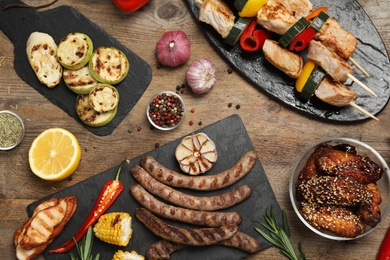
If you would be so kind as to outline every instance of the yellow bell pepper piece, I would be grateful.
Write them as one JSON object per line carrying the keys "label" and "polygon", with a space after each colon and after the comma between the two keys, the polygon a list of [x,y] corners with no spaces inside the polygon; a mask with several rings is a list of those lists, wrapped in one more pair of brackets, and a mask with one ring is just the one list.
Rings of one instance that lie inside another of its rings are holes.
{"label": "yellow bell pepper piece", "polygon": [[297,79],[296,82],[295,87],[298,92],[302,92],[302,90],[311,74],[315,68],[316,66],[315,62],[311,60],[307,60],[302,69],[302,71],[300,75]]}
{"label": "yellow bell pepper piece", "polygon": [[258,11],[266,4],[268,0],[248,0],[242,10],[238,13],[240,17],[253,17],[257,16]]}

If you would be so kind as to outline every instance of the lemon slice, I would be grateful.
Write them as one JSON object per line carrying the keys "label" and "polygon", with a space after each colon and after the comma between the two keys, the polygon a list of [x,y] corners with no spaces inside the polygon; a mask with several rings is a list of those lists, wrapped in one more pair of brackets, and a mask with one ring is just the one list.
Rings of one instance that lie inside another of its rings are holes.
{"label": "lemon slice", "polygon": [[66,178],[72,174],[77,168],[79,164],[81,156],[81,150],[77,139],[73,134],[66,130],[61,128],[49,128],[41,133],[40,135],[35,138],[30,148],[28,156],[30,168],[35,175],[45,180],[58,181]]}

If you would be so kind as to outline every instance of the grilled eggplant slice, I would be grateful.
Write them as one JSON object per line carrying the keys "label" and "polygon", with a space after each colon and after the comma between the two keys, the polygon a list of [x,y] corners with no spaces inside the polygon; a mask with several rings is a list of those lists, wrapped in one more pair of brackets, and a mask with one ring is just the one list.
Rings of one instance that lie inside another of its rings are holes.
{"label": "grilled eggplant slice", "polygon": [[40,32],[33,32],[29,37],[26,44],[26,51],[29,62],[37,77],[40,82],[50,88],[52,88],[56,86],[60,83],[62,75],[62,65],[58,62],[56,53],[57,49],[57,46],[53,38],[49,34]]}
{"label": "grilled eggplant slice", "polygon": [[85,124],[92,127],[99,127],[109,124],[115,116],[117,112],[117,107],[114,109],[110,111],[104,113],[100,113],[94,110],[90,105],[89,99],[89,95],[88,94],[84,94],[82,95],[78,95],[76,99],[76,112],[78,115],[81,121]]}
{"label": "grilled eggplant slice", "polygon": [[58,60],[64,68],[72,70],[76,70],[81,68],[85,66],[89,61],[92,55],[93,51],[93,45],[92,41],[88,35],[78,32],[74,32],[67,35],[61,40],[58,46],[57,51],[57,56]]}
{"label": "grilled eggplant slice", "polygon": [[89,98],[90,106],[96,111],[102,113],[110,111],[114,109],[118,106],[119,102],[119,94],[116,88],[108,84],[106,84],[98,83],[95,88],[92,89],[89,94]]}
{"label": "grilled eggplant slice", "polygon": [[116,48],[112,47],[100,47],[95,50],[89,62],[89,68],[92,76],[100,82],[108,84],[113,85],[120,83],[127,76],[130,65],[126,56],[123,52]]}
{"label": "grilled eggplant slice", "polygon": [[64,69],[63,76],[64,81],[68,88],[77,94],[89,94],[89,93],[98,83],[98,81],[91,75],[89,70],[88,65],[87,65],[77,70],[74,70]]}

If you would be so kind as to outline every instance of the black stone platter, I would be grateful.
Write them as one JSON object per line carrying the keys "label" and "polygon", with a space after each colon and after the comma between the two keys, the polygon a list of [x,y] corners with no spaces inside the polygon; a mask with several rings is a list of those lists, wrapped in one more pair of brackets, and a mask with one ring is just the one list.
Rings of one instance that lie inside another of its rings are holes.
{"label": "black stone platter", "polygon": [[[149,85],[152,75],[150,66],[142,59],[103,30],[98,26],[72,7],[64,6],[44,11],[40,11],[26,8],[11,8],[3,11],[3,7],[11,3],[17,3],[22,4],[22,2],[17,0],[2,0],[0,6],[0,28],[14,44],[14,53],[15,57],[14,64],[15,70],[20,77],[24,81],[72,117],[78,122],[82,124],[91,132],[100,136],[110,135],[132,109]],[[117,113],[114,119],[107,125],[100,127],[90,127],[81,122],[77,114],[75,108],[77,94],[68,89],[63,80],[59,85],[52,89],[47,88],[39,82],[28,61],[26,53],[26,43],[29,36],[33,31],[38,31],[50,34],[57,43],[70,32],[81,32],[87,34],[91,39],[95,49],[101,46],[115,47],[123,51],[129,60],[130,66],[128,76],[120,83],[116,85],[120,96],[120,100]]]}
{"label": "black stone platter", "polygon": [[[118,247],[102,242],[95,237],[93,249],[94,256],[96,252],[101,252],[101,259],[111,259],[113,255],[118,249],[127,250],[134,250],[143,255],[149,245],[160,239],[146,228],[135,216],[135,209],[141,206],[132,197],[129,191],[130,184],[136,182],[129,170],[133,164],[139,164],[142,157],[150,155],[169,168],[180,172],[180,168],[174,156],[174,152],[182,137],[172,142],[132,159],[129,164],[123,165],[120,179],[124,185],[124,190],[107,212],[122,211],[129,212],[133,219],[133,235],[127,247]],[[243,216],[243,220],[238,229],[256,238],[261,244],[262,250],[271,246],[254,228],[261,226],[253,220],[263,221],[263,215],[272,208],[280,224],[282,220],[281,210],[259,159],[257,159],[255,165],[245,177],[231,186],[217,191],[207,191],[203,192],[180,189],[183,192],[197,196],[204,196],[220,194],[243,184],[252,185],[253,191],[250,197],[236,206],[227,209],[224,211],[237,211]],[[218,159],[215,165],[206,174],[215,174],[233,166],[244,153],[254,148],[241,119],[238,115],[233,115],[197,131],[205,133],[214,141],[217,147]],[[119,166],[118,165],[72,186],[33,203],[26,208],[30,217],[37,204],[52,197],[61,197],[71,195],[78,197],[78,206],[74,215],[62,232],[47,249],[55,248],[73,236],[85,219],[105,182],[110,179],[114,179]],[[172,254],[170,259],[194,259],[214,260],[223,259],[241,259],[249,254],[238,249],[214,245],[205,247],[187,247]],[[48,254],[46,249],[45,256],[47,260],[62,259],[69,259],[69,254]],[[185,228],[196,227],[163,219],[173,225]],[[71,252],[76,253],[75,248]]]}
{"label": "black stone platter", "polygon": [[[211,26],[199,21],[199,25],[206,35],[216,50],[230,65],[259,90],[287,106],[308,116],[327,121],[342,122],[342,123],[362,121],[371,118],[351,106],[337,108],[326,104],[314,97],[307,101],[300,99],[294,89],[295,80],[289,77],[268,62],[261,51],[254,53],[245,53],[238,44],[233,47],[227,45],[221,37]],[[376,116],[387,105],[390,95],[390,67],[388,54],[381,38],[371,20],[356,0],[333,1],[329,0],[312,0],[314,8],[328,6],[328,15],[338,20],[342,27],[352,33],[358,40],[358,47],[352,56],[372,77],[367,77],[354,66],[355,71],[354,76],[375,92],[380,97],[375,97],[350,80],[345,83],[350,87],[360,96],[354,102]],[[198,21],[200,4],[195,0],[186,0],[195,20]],[[234,11],[233,1],[226,1]],[[301,56],[306,60],[305,50]],[[275,36],[276,41],[279,36]]]}

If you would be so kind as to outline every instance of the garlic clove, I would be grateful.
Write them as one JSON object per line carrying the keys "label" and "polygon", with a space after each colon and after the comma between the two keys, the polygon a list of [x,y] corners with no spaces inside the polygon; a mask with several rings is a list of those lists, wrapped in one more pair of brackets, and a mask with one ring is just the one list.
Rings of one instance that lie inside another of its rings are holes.
{"label": "garlic clove", "polygon": [[198,175],[207,171],[214,165],[217,159],[217,153],[215,143],[204,133],[198,133],[193,135],[183,138],[181,142],[177,147],[175,153],[176,158],[178,161],[183,172],[187,173],[191,175]]}

